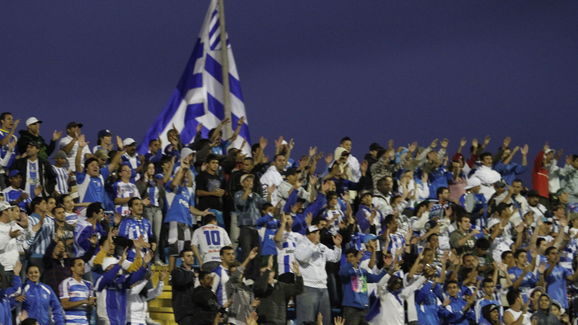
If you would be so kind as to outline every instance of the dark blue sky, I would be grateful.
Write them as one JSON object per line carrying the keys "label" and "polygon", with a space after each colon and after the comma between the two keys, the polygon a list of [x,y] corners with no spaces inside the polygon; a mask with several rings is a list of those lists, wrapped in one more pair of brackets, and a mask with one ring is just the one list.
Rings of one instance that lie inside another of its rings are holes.
{"label": "dark blue sky", "polygon": [[[372,141],[384,142],[392,137],[400,144],[416,139],[425,144],[435,137],[449,137],[453,149],[460,136],[481,137],[490,133],[496,146],[504,135],[512,135],[514,144],[530,143],[532,157],[545,140],[570,152],[577,152],[575,133],[578,116],[578,1],[524,0],[498,1],[394,0],[262,0],[242,1],[226,0],[227,25],[239,69],[253,141],[260,135],[295,137],[300,153],[311,143],[329,151],[344,134],[354,138],[354,153],[361,155]],[[145,0],[133,1],[32,1],[3,1],[0,5],[0,66],[0,106],[2,111],[11,111],[23,120],[33,114],[45,121],[43,132],[47,138],[53,128],[62,128],[70,120],[84,121],[86,134],[94,142],[97,130],[105,127],[124,137],[133,136],[139,141],[168,100],[192,49],[208,6],[208,0],[174,1]]]}

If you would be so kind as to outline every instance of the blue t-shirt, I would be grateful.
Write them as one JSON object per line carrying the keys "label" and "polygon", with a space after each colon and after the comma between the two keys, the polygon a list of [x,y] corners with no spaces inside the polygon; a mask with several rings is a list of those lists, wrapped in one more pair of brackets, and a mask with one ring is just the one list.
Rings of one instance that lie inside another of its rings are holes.
{"label": "blue t-shirt", "polygon": [[[555,300],[561,304],[563,308],[568,309],[567,290],[567,277],[573,274],[569,269],[556,265],[553,269],[551,273],[546,277],[547,287],[547,292],[550,297]],[[546,268],[550,267],[549,263]]]}
{"label": "blue t-shirt", "polygon": [[166,214],[165,223],[174,222],[172,221],[192,226],[193,224],[192,219],[192,215],[189,209],[192,206],[194,206],[194,194],[192,189],[185,186],[179,186],[176,190],[174,198],[171,205]]}
{"label": "blue t-shirt", "polygon": [[277,251],[276,244],[274,240],[274,237],[280,225],[280,222],[272,216],[267,214],[258,219],[256,222],[257,229],[260,237],[261,244],[260,255],[277,255]]}

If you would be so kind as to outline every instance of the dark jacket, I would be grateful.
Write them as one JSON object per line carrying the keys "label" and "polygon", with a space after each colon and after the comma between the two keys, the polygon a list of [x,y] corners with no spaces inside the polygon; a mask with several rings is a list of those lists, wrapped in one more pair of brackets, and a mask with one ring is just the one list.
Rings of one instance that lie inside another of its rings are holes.
{"label": "dark jacket", "polygon": [[260,324],[265,324],[286,325],[286,313],[287,303],[290,297],[300,294],[303,290],[303,279],[301,276],[295,278],[296,280],[294,284],[290,284],[278,281],[272,286],[268,284],[269,275],[270,271],[266,271],[255,281],[254,288],[255,296],[260,299],[261,302],[257,309]]}
{"label": "dark jacket", "polygon": [[[56,176],[52,167],[47,160],[43,159],[39,156],[38,161],[40,180],[40,184],[43,190],[43,194],[48,196],[53,194],[55,188],[56,182]],[[27,158],[16,159],[11,169],[17,169],[23,177],[23,184],[27,183],[26,182],[27,172]]]}
{"label": "dark jacket", "polygon": [[194,315],[194,310],[191,302],[194,297],[195,274],[193,270],[187,270],[181,266],[173,270],[171,274],[172,296],[172,303],[175,319],[178,322],[187,316]]}
{"label": "dark jacket", "polygon": [[29,142],[37,142],[39,150],[38,156],[43,159],[47,159],[51,155],[54,150],[56,145],[55,141],[51,140],[48,146],[42,136],[36,136],[32,134],[27,130],[19,130],[20,135],[17,142],[16,147],[17,154],[21,155],[26,152],[27,147]]}
{"label": "dark jacket", "polygon": [[192,311],[195,316],[193,320],[192,324],[197,325],[212,325],[217,314],[220,308],[220,306],[217,301],[217,297],[210,288],[200,286],[193,289],[193,300],[192,298],[193,306]]}
{"label": "dark jacket", "polygon": [[[166,191],[163,185],[162,187],[158,182],[155,182],[156,188],[159,192],[159,208],[163,211],[163,215],[166,211]],[[144,176],[138,181],[136,182],[136,186],[142,199],[149,198],[148,185],[150,184],[144,180]]]}

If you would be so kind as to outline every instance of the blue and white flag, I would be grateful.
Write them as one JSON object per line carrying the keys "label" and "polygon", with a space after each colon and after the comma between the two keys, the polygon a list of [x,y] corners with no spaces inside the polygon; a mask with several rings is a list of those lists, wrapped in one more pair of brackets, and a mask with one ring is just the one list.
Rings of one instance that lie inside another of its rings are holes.
{"label": "blue and white flag", "polygon": [[[186,145],[193,141],[198,124],[203,123],[202,134],[205,138],[210,130],[218,126],[225,117],[223,77],[221,58],[221,29],[217,0],[212,0],[200,33],[191,56],[181,77],[167,105],[158,117],[139,146],[139,153],[147,153],[150,140],[157,138],[161,140],[163,149],[168,143],[167,132],[174,127],[180,132],[181,140]],[[231,124],[234,130],[239,119],[245,117],[238,138],[229,146],[241,149],[246,153],[250,153],[250,138],[242,91],[240,85],[239,77],[229,40],[227,38],[227,45],[231,110]],[[240,148],[244,141],[244,147]]]}

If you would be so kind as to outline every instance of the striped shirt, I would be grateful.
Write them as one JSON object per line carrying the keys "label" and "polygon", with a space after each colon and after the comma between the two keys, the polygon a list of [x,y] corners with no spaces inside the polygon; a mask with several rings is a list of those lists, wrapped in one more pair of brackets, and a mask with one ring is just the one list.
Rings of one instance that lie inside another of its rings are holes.
{"label": "striped shirt", "polygon": [[[44,217],[44,222],[41,228],[36,234],[37,235],[28,240],[29,247],[32,255],[40,256],[44,256],[45,253],[53,238],[55,230],[55,223],[53,218],[49,216]],[[41,218],[38,214],[34,213],[29,216],[29,222],[31,226],[33,226],[39,223]]]}
{"label": "striped shirt", "polygon": [[222,265],[220,265],[213,271],[214,277],[212,286],[212,290],[217,297],[217,301],[220,306],[226,305],[228,301],[225,286],[229,279],[229,269],[224,269]]}
{"label": "striped shirt", "polygon": [[[78,281],[72,277],[68,277],[59,284],[60,299],[67,299],[71,302],[86,300],[93,295],[92,285],[89,281],[83,280]],[[87,304],[83,304],[72,309],[65,310],[65,324],[88,324],[87,313]]]}
{"label": "striped shirt", "polygon": [[55,189],[58,193],[63,194],[68,194],[69,192],[68,179],[69,178],[68,173],[68,169],[63,167],[58,167],[53,165],[52,167],[55,173],[56,177],[56,187]]}
{"label": "striped shirt", "polygon": [[298,243],[304,236],[298,233],[294,232],[285,232],[283,235],[283,239],[281,243],[277,243],[277,254],[278,270],[278,274],[291,273],[291,266],[295,259],[294,253]]}

